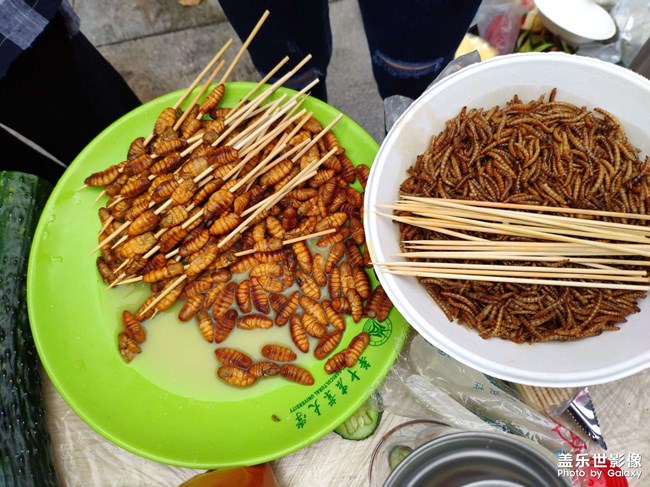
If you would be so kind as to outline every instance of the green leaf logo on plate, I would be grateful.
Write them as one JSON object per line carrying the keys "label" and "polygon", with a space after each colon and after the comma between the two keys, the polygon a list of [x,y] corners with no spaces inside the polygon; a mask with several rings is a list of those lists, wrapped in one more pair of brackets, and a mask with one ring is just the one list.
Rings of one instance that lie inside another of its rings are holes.
{"label": "green leaf logo on plate", "polygon": [[370,340],[369,345],[374,346],[381,346],[387,341],[392,334],[393,328],[391,320],[388,317],[385,321],[380,322],[375,319],[367,319],[363,327],[363,331],[368,333],[370,336]]}

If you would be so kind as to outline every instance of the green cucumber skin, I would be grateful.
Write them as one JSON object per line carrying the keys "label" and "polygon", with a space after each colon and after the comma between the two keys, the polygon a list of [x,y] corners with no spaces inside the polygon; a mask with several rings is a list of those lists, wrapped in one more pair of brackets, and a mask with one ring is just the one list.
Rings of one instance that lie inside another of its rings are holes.
{"label": "green cucumber skin", "polygon": [[33,235],[41,212],[52,189],[50,183],[30,174],[15,172],[0,172],[0,485],[25,487],[36,486],[59,486],[51,454],[50,438],[46,427],[38,357],[32,337],[28,318],[26,298],[26,280],[28,259]]}

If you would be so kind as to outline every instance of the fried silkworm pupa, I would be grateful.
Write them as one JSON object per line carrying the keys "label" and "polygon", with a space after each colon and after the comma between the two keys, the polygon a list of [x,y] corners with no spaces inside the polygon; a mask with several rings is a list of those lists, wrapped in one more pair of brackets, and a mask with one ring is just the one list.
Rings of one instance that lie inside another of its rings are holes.
{"label": "fried silkworm pupa", "polygon": [[122,314],[122,321],[124,328],[125,332],[138,344],[144,342],[146,338],[146,333],[144,329],[138,320],[136,320],[132,313],[128,310],[124,310]]}
{"label": "fried silkworm pupa", "polygon": [[276,326],[284,326],[289,322],[291,315],[295,313],[298,308],[299,302],[299,298],[300,294],[298,291],[294,291],[294,292],[290,294],[280,309],[275,309],[276,313],[275,322]]}
{"label": "fried silkworm pupa", "polygon": [[280,375],[291,381],[304,385],[314,385],[314,379],[310,372],[300,367],[293,364],[285,364],[280,367]]}
{"label": "fried silkworm pupa", "polygon": [[214,193],[220,189],[221,189],[224,184],[224,180],[221,178],[214,178],[209,181],[203,186],[199,188],[197,192],[193,195],[192,201],[195,206],[199,206],[205,201]]}
{"label": "fried silkworm pupa", "polygon": [[158,116],[156,121],[154,125],[154,134],[159,135],[163,133],[167,128],[174,126],[177,120],[177,111],[172,107],[165,107]]}
{"label": "fried silkworm pupa", "polygon": [[355,287],[361,298],[365,299],[369,297],[371,291],[371,287],[370,280],[367,274],[362,266],[353,267],[352,271]]}
{"label": "fried silkworm pupa", "polygon": [[201,114],[210,113],[219,103],[223,97],[225,92],[225,86],[222,82],[214,87],[204,99],[201,103],[199,107],[199,111]]}
{"label": "fried silkworm pupa", "polygon": [[273,344],[267,344],[262,347],[261,352],[263,357],[279,362],[292,362],[296,360],[297,356],[295,352],[287,347],[281,345]]}
{"label": "fried silkworm pupa", "polygon": [[353,239],[347,239],[344,241],[346,256],[348,261],[352,267],[362,267],[364,264],[364,260],[361,252]]}
{"label": "fried silkworm pupa", "polygon": [[192,319],[201,307],[203,303],[204,296],[201,294],[196,294],[187,299],[185,303],[179,312],[178,319],[183,322],[186,322]]}
{"label": "fried silkworm pupa", "polygon": [[294,277],[296,282],[299,286],[304,294],[309,297],[315,300],[319,300],[321,296],[320,288],[315,281],[313,277],[303,270],[299,268],[295,273]]}
{"label": "fried silkworm pupa", "polygon": [[154,175],[170,174],[177,170],[184,162],[183,156],[182,158],[179,153],[171,153],[166,156],[162,159],[154,163],[149,169],[150,173]]}
{"label": "fried silkworm pupa", "polygon": [[169,260],[164,267],[158,269],[154,269],[142,275],[143,282],[150,283],[155,282],[174,277],[178,276],[183,273],[184,269],[183,264],[179,262],[174,260]]}
{"label": "fried silkworm pupa", "polygon": [[215,343],[221,343],[226,340],[235,327],[236,322],[238,317],[236,310],[230,309],[218,318],[216,319],[215,334]]}
{"label": "fried silkworm pupa", "polygon": [[305,241],[300,241],[292,244],[291,243],[291,247],[295,253],[299,267],[307,273],[311,273],[313,266],[313,258],[310,249]]}
{"label": "fried silkworm pupa", "polygon": [[250,281],[247,279],[242,281],[238,284],[237,289],[235,295],[236,301],[241,311],[245,314],[249,313],[252,309],[252,303],[250,289]]}
{"label": "fried silkworm pupa", "polygon": [[223,347],[215,349],[215,355],[218,361],[224,365],[228,365],[247,370],[253,365],[253,359],[245,353],[235,349],[227,347]]}
{"label": "fried silkworm pupa", "polygon": [[238,318],[236,325],[238,328],[246,330],[259,329],[267,329],[273,327],[273,320],[267,316],[256,314],[251,314]]}
{"label": "fried silkworm pupa", "polygon": [[162,157],[181,150],[187,148],[187,140],[178,138],[171,140],[164,140],[160,139],[152,143],[152,152],[158,156],[158,157]]}
{"label": "fried silkworm pupa", "polygon": [[266,315],[270,312],[269,305],[269,299],[260,282],[260,278],[256,276],[253,276],[249,278],[250,284],[250,290],[251,300],[254,308],[259,312]]}
{"label": "fried silkworm pupa", "polygon": [[211,290],[213,288],[214,284],[209,281],[201,279],[197,279],[187,284],[186,285],[180,297],[179,295],[180,299],[188,299],[193,296],[204,293]]}
{"label": "fried silkworm pupa", "polygon": [[333,228],[337,228],[345,224],[348,218],[347,214],[343,212],[336,212],[325,217],[318,221],[314,229],[314,230],[318,232],[329,229]]}
{"label": "fried silkworm pupa", "polygon": [[350,305],[350,314],[355,322],[358,323],[363,315],[363,303],[361,297],[355,288],[346,290],[345,296]]}
{"label": "fried silkworm pupa", "polygon": [[103,257],[98,257],[96,261],[97,267],[100,274],[104,282],[108,283],[112,283],[116,278],[115,274],[114,274],[109,265],[108,265]]}
{"label": "fried silkworm pupa", "polygon": [[320,247],[327,247],[332,245],[338,242],[341,242],[349,236],[350,230],[348,226],[340,226],[335,232],[328,234],[324,235],[317,240],[316,245]]}
{"label": "fried silkworm pupa", "polygon": [[273,362],[267,361],[258,361],[252,365],[248,371],[250,374],[257,378],[269,377],[278,375],[280,371],[280,365]]}
{"label": "fried silkworm pupa", "polygon": [[294,165],[292,161],[288,159],[282,161],[275,166],[260,177],[259,182],[260,186],[267,187],[272,186],[279,182],[286,176],[290,173]]}
{"label": "fried silkworm pupa", "polygon": [[297,210],[290,206],[285,208],[281,215],[280,220],[284,229],[288,231],[294,229],[298,224],[298,217]]}
{"label": "fried silkworm pupa", "polygon": [[175,206],[163,213],[163,217],[160,219],[159,226],[162,228],[169,228],[183,224],[188,218],[188,213],[186,209],[182,206]]}
{"label": "fried silkworm pupa", "polygon": [[270,236],[274,238],[282,239],[286,232],[280,221],[277,217],[273,216],[268,216],[265,221],[266,229]]}
{"label": "fried silkworm pupa", "polygon": [[[152,317],[155,312],[155,308],[149,308],[150,304],[157,298],[157,293],[148,297],[140,306],[136,311],[134,315],[137,321],[141,321],[145,321],[144,320]],[[147,311],[144,310],[147,309]]]}
{"label": "fried silkworm pupa", "polygon": [[222,365],[217,370],[217,375],[220,379],[229,384],[236,387],[247,387],[252,385],[256,382],[256,378],[248,372],[239,368],[227,365]]}
{"label": "fried silkworm pupa", "polygon": [[230,282],[226,284],[216,298],[212,310],[212,316],[216,319],[225,313],[235,301],[235,293],[237,290],[237,282]]}
{"label": "fried silkworm pupa", "polygon": [[327,360],[324,366],[324,370],[330,375],[338,371],[342,370],[346,367],[345,358],[345,350],[340,352],[339,352],[334,355]]}
{"label": "fried silkworm pupa", "polygon": [[331,304],[330,300],[322,300],[321,304],[327,316],[329,323],[335,328],[339,330],[344,331],[346,327],[345,319],[342,315],[335,311]]}
{"label": "fried silkworm pupa", "polygon": [[364,315],[370,318],[374,318],[381,322],[385,320],[388,316],[392,307],[392,303],[381,285],[378,285],[371,293],[367,300],[364,310]]}
{"label": "fried silkworm pupa", "polygon": [[218,249],[216,241],[210,240],[207,244],[198,251],[192,255],[192,259],[185,272],[190,278],[198,275],[210,265],[217,257],[218,253]]}
{"label": "fried silkworm pupa", "polygon": [[130,236],[135,236],[147,232],[156,228],[159,223],[160,219],[153,209],[150,209],[145,211],[136,218],[129,226],[126,233]]}
{"label": "fried silkworm pupa", "polygon": [[353,183],[357,175],[355,169],[355,167],[348,157],[343,154],[338,156],[341,163],[342,168],[339,174],[344,181],[348,183]]}
{"label": "fried silkworm pupa", "polygon": [[109,197],[117,196],[128,179],[128,176],[124,174],[120,174],[115,180],[111,182],[104,186],[104,190]]}
{"label": "fried silkworm pupa", "polygon": [[188,234],[188,230],[179,225],[168,229],[160,238],[158,246],[160,247],[160,252],[164,254],[170,251],[176,247]]}
{"label": "fried silkworm pupa", "polygon": [[87,186],[91,186],[95,187],[100,186],[105,186],[117,179],[120,174],[120,171],[118,165],[112,165],[107,168],[101,171],[96,172],[92,174],[85,178],[84,182]]}
{"label": "fried silkworm pupa", "polygon": [[174,205],[183,205],[188,202],[192,200],[198,189],[197,184],[191,179],[187,179],[182,181],[174,191],[171,196],[173,206]]}
{"label": "fried silkworm pupa", "polygon": [[318,322],[314,317],[309,314],[305,313],[302,317],[302,323],[305,330],[307,334],[311,336],[319,339],[325,336],[327,333],[325,326]]}
{"label": "fried silkworm pupa", "polygon": [[140,348],[134,339],[133,339],[125,332],[120,332],[118,335],[118,349],[120,354],[127,363],[131,362],[134,357],[141,352]]}
{"label": "fried silkworm pupa", "polygon": [[215,220],[210,227],[209,232],[213,235],[218,236],[227,234],[236,228],[242,222],[242,218],[236,213],[232,212],[223,215]]}
{"label": "fried silkworm pupa", "polygon": [[331,248],[325,263],[325,272],[329,274],[334,268],[338,266],[338,263],[342,258],[345,254],[345,244],[342,242],[338,242],[333,244]]}
{"label": "fried silkworm pupa", "polygon": [[215,324],[207,311],[201,308],[196,312],[195,317],[198,326],[201,333],[205,340],[209,342],[213,342],[215,337]]}
{"label": "fried silkworm pupa", "polygon": [[365,190],[370,171],[370,168],[364,164],[358,164],[355,168],[355,172],[356,176],[364,190]]}
{"label": "fried silkworm pupa", "polygon": [[266,263],[261,263],[251,268],[249,275],[251,277],[269,276],[272,277],[279,277],[283,275],[283,267],[276,263],[270,262]]}
{"label": "fried silkworm pupa", "polygon": [[309,351],[309,339],[307,334],[303,325],[302,319],[299,315],[295,313],[291,315],[290,320],[289,326],[290,334],[291,339],[294,344],[301,352],[306,353]]}
{"label": "fried silkworm pupa", "polygon": [[249,254],[239,257],[230,267],[230,269],[233,274],[238,274],[246,272],[253,267],[259,263],[259,259],[258,261],[253,254]]}
{"label": "fried silkworm pupa", "polygon": [[127,160],[131,160],[147,152],[144,143],[145,137],[138,137],[132,141],[127,152]]}
{"label": "fried silkworm pupa", "polygon": [[128,161],[122,168],[122,173],[131,176],[142,173],[147,170],[153,165],[154,161],[149,155],[145,153],[135,158]]}
{"label": "fried silkworm pupa", "polygon": [[145,173],[144,174],[136,175],[129,178],[124,185],[120,190],[119,195],[125,198],[131,198],[139,195],[144,192],[148,189],[152,182]]}
{"label": "fried silkworm pupa", "polygon": [[224,189],[219,189],[212,194],[205,203],[203,207],[204,216],[207,221],[215,217],[218,217],[227,212],[234,201],[235,195],[228,190]]}
{"label": "fried silkworm pupa", "polygon": [[305,312],[312,316],[323,326],[327,326],[328,320],[325,312],[320,303],[314,299],[308,296],[303,295],[299,297],[299,303],[301,307],[305,310]]}
{"label": "fried silkworm pupa", "polygon": [[353,367],[357,362],[361,354],[364,352],[368,345],[370,340],[370,335],[366,332],[361,332],[353,338],[348,346],[344,351],[345,355],[345,365],[348,367]]}
{"label": "fried silkworm pupa", "polygon": [[129,258],[133,258],[137,255],[142,255],[146,253],[150,250],[157,244],[157,240],[153,233],[148,232],[137,236],[136,236],[124,242],[124,244],[117,248],[117,254],[123,261]]}
{"label": "fried silkworm pupa", "polygon": [[349,314],[351,311],[351,307],[349,302],[346,297],[340,296],[342,297],[337,297],[332,299],[331,304],[332,302],[332,308],[339,313]]}
{"label": "fried silkworm pupa", "polygon": [[193,232],[194,234],[181,244],[178,250],[178,254],[182,257],[186,257],[198,251],[209,241],[210,237],[210,233],[208,229],[202,226],[197,232]]}
{"label": "fried silkworm pupa", "polygon": [[[182,285],[177,285],[170,291],[155,305],[155,309],[159,311],[164,311],[171,307],[177,300],[184,289],[184,285],[180,284]],[[174,284],[172,280],[160,293],[165,292],[168,287]]]}
{"label": "fried silkworm pupa", "polygon": [[344,295],[349,289],[353,289],[355,286],[354,278],[352,272],[352,268],[349,262],[345,261],[341,263],[339,268],[340,272],[341,288]]}
{"label": "fried silkworm pupa", "polygon": [[285,291],[285,286],[284,281],[281,279],[263,275],[256,278],[259,282],[259,284],[266,292],[271,293],[279,293]]}
{"label": "fried silkworm pupa", "polygon": [[366,239],[362,221],[359,217],[354,216],[349,218],[350,235],[354,241],[359,247],[365,244]]}
{"label": "fried silkworm pupa", "polygon": [[329,333],[320,339],[318,343],[314,349],[314,355],[318,360],[323,359],[329,355],[339,344],[341,341],[343,333],[339,330],[336,330]]}
{"label": "fried silkworm pupa", "polygon": [[328,277],[324,269],[324,262],[325,260],[321,253],[317,253],[313,256],[312,275],[313,279],[317,286],[321,287],[325,287],[328,282]]}

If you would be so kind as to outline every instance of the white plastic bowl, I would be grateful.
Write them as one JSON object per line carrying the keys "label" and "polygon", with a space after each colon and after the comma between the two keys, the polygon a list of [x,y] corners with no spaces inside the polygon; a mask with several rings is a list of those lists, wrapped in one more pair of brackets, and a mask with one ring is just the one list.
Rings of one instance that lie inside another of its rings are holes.
{"label": "white plastic bowl", "polygon": [[535,5],[546,28],[553,33],[573,44],[578,45],[596,41],[604,41],[613,37],[616,32],[616,24],[607,11],[592,0],[535,0]]}
{"label": "white plastic bowl", "polygon": [[[398,199],[400,183],[406,178],[406,170],[427,148],[431,136],[443,130],[445,121],[457,115],[463,106],[474,108],[502,105],[516,94],[524,101],[535,99],[557,87],[557,99],[589,108],[601,107],[618,117],[626,131],[630,142],[642,151],[642,155],[650,154],[650,81],[624,68],[594,59],[558,53],[530,53],[497,57],[465,68],[442,80],[413,103],[397,121],[382,144],[372,167],[366,189],[365,202],[365,229],[371,257],[377,262],[395,260],[394,254],[400,252],[398,227],[387,218],[376,214],[377,205],[394,203]],[[650,302],[647,297],[640,303],[641,311],[629,317],[618,331],[608,331],[599,336],[568,342],[554,342],[531,344],[518,344],[500,339],[483,339],[473,330],[449,321],[415,278],[389,274],[375,268],[378,278],[396,307],[413,327],[429,342],[469,366],[495,377],[523,384],[554,387],[571,387],[603,383],[625,377],[650,367]]]}

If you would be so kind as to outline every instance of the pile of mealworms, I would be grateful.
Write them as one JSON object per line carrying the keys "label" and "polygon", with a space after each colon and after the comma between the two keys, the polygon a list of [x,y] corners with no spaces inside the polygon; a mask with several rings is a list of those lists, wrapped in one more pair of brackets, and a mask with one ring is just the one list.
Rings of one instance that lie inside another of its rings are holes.
{"label": "pile of mealworms", "polygon": [[363,193],[370,168],[362,163],[354,165],[330,128],[341,118],[337,117],[325,128],[309,111],[298,111],[301,92],[288,100],[265,101],[265,92],[228,109],[220,105],[228,84],[219,83],[187,109],[167,107],[159,115],[149,137],[136,137],[129,146],[125,160],[86,177],[85,185],[102,188],[108,199],[98,213],[102,226],[99,236],[97,267],[102,279],[111,286],[148,283],[152,294],[136,309],[122,311],[122,329],[117,338],[119,352],[127,363],[141,353],[146,337],[145,322],[161,312],[176,308],[179,321],[196,320],[197,330],[209,343],[224,344],[234,332],[287,326],[287,344],[269,343],[253,352],[220,345],[215,351],[218,378],[231,385],[244,388],[265,377],[278,375],[307,386],[315,382],[310,370],[295,363],[299,354],[312,354],[329,374],[355,365],[371,339],[366,332],[345,333],[347,314],[357,323],[365,316],[385,321],[392,305],[380,285],[373,290],[366,269],[370,266],[363,227]]}
{"label": "pile of mealworms", "polygon": [[[457,116],[447,121],[444,130],[431,138],[428,150],[419,156],[400,187],[401,195],[598,210],[647,215],[650,211],[649,161],[639,159],[639,150],[631,145],[619,121],[611,114],[599,108],[591,110],[558,100],[554,89],[549,95],[526,103],[515,97],[504,106],[490,109],[462,109]],[[517,342],[563,341],[598,335],[604,331],[616,329],[631,314],[639,311],[638,302],[646,292],[615,289],[597,289],[504,282],[468,281],[419,276],[419,280],[448,318],[476,330],[482,338],[497,337]],[[449,234],[400,223],[403,252],[409,252],[405,241],[450,239]],[[459,232],[458,240],[470,239],[531,241],[525,237],[488,234],[477,230]],[[539,266],[547,264],[503,260],[503,264]],[[628,223],[628,218],[586,217]],[[477,260],[464,260],[468,264],[478,264]],[[642,267],[630,265],[623,268],[638,269]],[[561,262],[554,265],[563,266],[569,265]]]}

